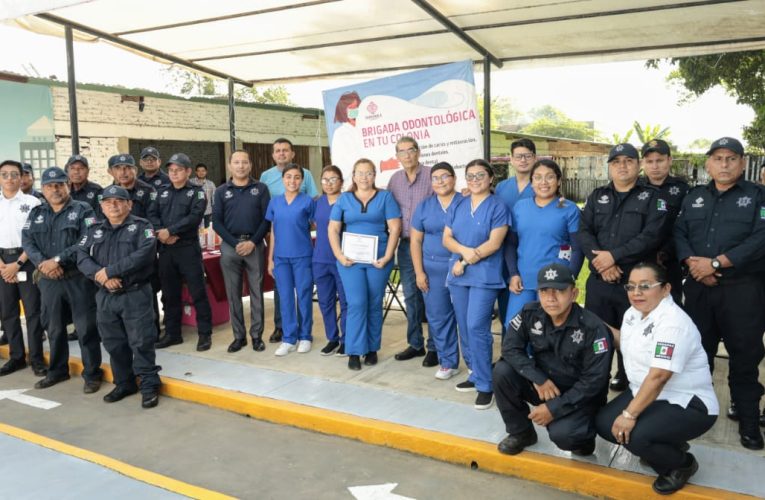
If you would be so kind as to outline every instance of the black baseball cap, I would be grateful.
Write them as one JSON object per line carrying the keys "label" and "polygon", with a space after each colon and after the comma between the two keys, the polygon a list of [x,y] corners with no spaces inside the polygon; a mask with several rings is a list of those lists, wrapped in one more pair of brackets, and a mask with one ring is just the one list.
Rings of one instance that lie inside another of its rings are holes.
{"label": "black baseball cap", "polygon": [[570,286],[574,286],[575,282],[573,275],[568,267],[559,263],[552,263],[542,267],[538,273],[537,282],[537,289],[553,288],[561,290],[568,288]]}
{"label": "black baseball cap", "polygon": [[653,139],[642,146],[641,156],[644,158],[648,154],[652,152],[656,152],[663,155],[671,156],[671,152],[669,144],[665,141],[661,139]]}
{"label": "black baseball cap", "polygon": [[744,150],[743,146],[740,141],[734,138],[728,137],[723,137],[713,142],[706,154],[709,157],[714,151],[718,149],[723,148],[727,149],[735,153],[740,156],[744,156]]}
{"label": "black baseball cap", "polygon": [[174,153],[170,158],[165,164],[166,167],[171,164],[175,164],[181,166],[185,168],[191,168],[192,166],[190,158],[186,154],[182,153]]}
{"label": "black baseball cap", "polygon": [[48,168],[43,172],[41,180],[41,185],[44,185],[54,183],[67,183],[68,177],[64,170],[57,166],[53,166]]}
{"label": "black baseball cap", "polygon": [[78,154],[79,155],[74,155],[69,158],[65,165],[65,167],[67,167],[74,163],[79,162],[83,164],[86,168],[89,168],[89,164],[87,158],[83,156]]}
{"label": "black baseball cap", "polygon": [[122,165],[127,165],[135,167],[136,166],[135,161],[132,155],[126,154],[113,155],[113,156],[109,158],[108,163],[108,167],[111,168],[115,166]]}
{"label": "black baseball cap", "polygon": [[145,148],[141,151],[140,158],[144,158],[148,156],[152,156],[158,159],[160,158],[160,155],[158,150],[154,147],[150,146]]}
{"label": "black baseball cap", "polygon": [[613,161],[616,157],[621,156],[626,156],[637,160],[639,157],[638,152],[632,144],[628,143],[622,143],[615,146],[610,150],[607,162],[609,163]]}
{"label": "black baseball cap", "polygon": [[21,163],[22,171],[25,173],[30,173],[28,174],[34,175],[34,171],[32,165],[28,163],[24,162]]}
{"label": "black baseball cap", "polygon": [[103,190],[101,196],[101,200],[112,198],[116,198],[126,200],[131,200],[130,196],[127,190],[119,186],[111,185]]}

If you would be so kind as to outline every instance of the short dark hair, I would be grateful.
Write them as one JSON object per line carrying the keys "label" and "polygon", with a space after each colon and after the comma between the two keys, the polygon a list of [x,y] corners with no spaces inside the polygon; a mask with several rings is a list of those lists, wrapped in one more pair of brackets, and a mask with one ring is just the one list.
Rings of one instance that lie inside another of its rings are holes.
{"label": "short dark hair", "polygon": [[195,166],[195,170],[199,168],[204,168],[207,172],[208,168],[204,163],[199,163]]}
{"label": "short dark hair", "polygon": [[471,161],[466,165],[465,170],[466,174],[468,169],[475,166],[479,166],[483,168],[486,172],[489,178],[491,179],[494,177],[494,173],[493,169],[490,164],[486,160],[482,159],[476,159]]}
{"label": "short dark hair", "polygon": [[19,176],[23,175],[23,172],[22,165],[20,162],[13,160],[5,160],[0,164],[0,168],[1,168],[8,165],[15,166],[19,171]]}
{"label": "short dark hair", "polygon": [[286,166],[282,172],[282,177],[284,177],[287,172],[292,170],[296,170],[300,172],[302,178],[306,177],[305,176],[303,170],[299,165],[294,163],[291,163]]}
{"label": "short dark hair", "polygon": [[647,269],[652,270],[654,274],[656,279],[659,283],[665,284],[669,282],[669,278],[667,270],[664,266],[660,265],[657,263],[649,261],[640,262],[632,268],[632,271],[640,269]]}
{"label": "short dark hair", "polygon": [[443,170],[447,171],[450,175],[454,176],[455,172],[452,166],[452,165],[447,162],[440,162],[436,164],[431,168],[431,173],[432,173],[438,170]]}
{"label": "short dark hair", "polygon": [[512,154],[517,147],[523,147],[529,150],[536,155],[536,147],[533,141],[527,138],[521,138],[511,143],[510,151],[512,156]]}
{"label": "short dark hair", "polygon": [[284,143],[289,144],[291,150],[295,150],[294,149],[293,143],[288,139],[283,137],[279,137],[281,138],[278,138],[273,142],[272,147],[276,145],[276,144],[280,144]]}
{"label": "short dark hair", "polygon": [[[536,170],[541,167],[545,167],[551,169],[555,175],[557,179],[558,183],[556,194],[558,197],[562,197],[561,188],[563,180],[563,176],[562,171],[559,165],[554,160],[548,159],[540,159],[533,165],[529,175],[530,178],[532,178]],[[563,206],[563,204],[559,202],[559,207]]]}
{"label": "short dark hair", "polygon": [[321,175],[323,176],[324,173],[329,172],[335,173],[339,178],[342,183],[344,180],[343,174],[341,169],[338,167],[334,165],[328,165],[323,168],[322,171]]}

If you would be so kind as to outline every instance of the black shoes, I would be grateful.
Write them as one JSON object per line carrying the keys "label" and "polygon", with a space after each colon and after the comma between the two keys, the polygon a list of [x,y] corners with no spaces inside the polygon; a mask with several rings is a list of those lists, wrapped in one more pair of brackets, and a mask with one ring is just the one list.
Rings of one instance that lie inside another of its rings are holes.
{"label": "black shoes", "polygon": [[180,337],[171,337],[166,334],[160,338],[155,344],[155,349],[162,349],[173,345],[177,345],[183,343],[183,339]]}
{"label": "black shoes", "polygon": [[378,359],[377,352],[368,352],[364,357],[364,365],[371,366],[376,365],[378,361]]}
{"label": "black shoes", "polygon": [[439,361],[436,351],[428,351],[425,356],[422,362],[422,367],[433,367],[439,365]]}
{"label": "black shoes", "polygon": [[0,368],[0,376],[5,376],[10,374],[16,371],[26,368],[27,364],[24,359],[19,360],[17,359],[11,359]]}
{"label": "black shoes", "polygon": [[265,343],[259,338],[254,338],[252,341],[252,347],[254,351],[259,352],[265,351],[266,347]]}
{"label": "black shoes", "polygon": [[537,435],[535,429],[532,427],[527,430],[518,434],[513,435],[509,435],[500,442],[497,447],[500,453],[508,455],[517,455],[527,447],[537,443]]}
{"label": "black shoes", "polygon": [[52,378],[46,377],[42,379],[35,383],[34,388],[37,389],[44,389],[55,385],[59,383],[70,379],[70,375],[68,373],[64,376],[56,378]]}
{"label": "black shoes", "polygon": [[348,361],[348,368],[351,370],[357,371],[361,370],[361,364],[360,357],[357,355],[350,355]]}
{"label": "black shoes", "polygon": [[228,347],[227,351],[230,353],[234,353],[239,351],[244,347],[247,345],[247,340],[243,338],[241,339],[235,339]]}
{"label": "black shoes", "polygon": [[47,375],[47,367],[43,364],[34,364],[33,362],[32,367],[34,375],[39,377],[43,377]]}
{"label": "black shoes", "polygon": [[196,350],[199,352],[208,351],[211,347],[212,343],[210,334],[199,334]]}
{"label": "black shoes", "polygon": [[345,345],[344,343],[340,343],[339,347],[336,353],[336,356],[340,357],[344,357],[346,356],[345,351]]}
{"label": "black shoes", "polygon": [[460,383],[455,386],[455,390],[459,392],[471,392],[475,391],[475,384],[472,382],[468,380],[465,381]]}
{"label": "black shoes", "polygon": [[331,341],[327,343],[327,344],[322,350],[321,348],[320,354],[323,356],[329,356],[333,354],[335,350],[339,348],[340,344],[339,342],[335,341]]}
{"label": "black shoes", "polygon": [[692,454],[688,453],[686,456],[690,463],[686,466],[671,471],[665,475],[659,475],[652,485],[654,491],[659,494],[664,495],[668,495],[680,490],[697,471],[699,466],[695,458]]}
{"label": "black shoes", "polygon": [[127,397],[137,393],[138,389],[134,387],[130,388],[126,388],[121,386],[117,386],[103,397],[103,400],[108,403],[112,403],[117,402]]}
{"label": "black shoes", "polygon": [[424,347],[420,349],[416,349],[410,346],[409,345],[406,349],[398,353],[394,356],[396,360],[403,361],[412,359],[416,357],[421,357],[426,355],[426,350]]}
{"label": "black shoes", "polygon": [[95,380],[91,381],[84,381],[83,392],[86,394],[91,394],[96,392],[100,389],[102,382],[101,380]]}
{"label": "black shoes", "polygon": [[596,446],[596,442],[594,438],[592,440],[587,442],[578,448],[570,450],[572,454],[578,456],[588,456],[593,454]]}
{"label": "black shoes", "polygon": [[485,410],[491,408],[493,404],[493,392],[487,392],[477,391],[476,399],[474,404],[474,408],[478,410]]}
{"label": "black shoes", "polygon": [[276,328],[269,338],[269,343],[278,343],[282,342],[283,334],[283,332],[281,328]]}
{"label": "black shoes", "polygon": [[3,333],[0,337],[0,346],[4,345],[8,345],[8,341],[7,336]]}
{"label": "black shoes", "polygon": [[618,392],[622,392],[627,389],[629,383],[626,374],[617,372],[617,373],[611,380],[609,386],[610,390]]}
{"label": "black shoes", "polygon": [[759,428],[756,424],[749,426],[741,426],[739,430],[740,434],[740,443],[746,448],[752,450],[762,450],[765,446],[762,433],[760,432]]}
{"label": "black shoes", "polygon": [[159,393],[157,389],[147,393],[142,394],[142,401],[141,406],[145,409],[156,407],[158,404]]}

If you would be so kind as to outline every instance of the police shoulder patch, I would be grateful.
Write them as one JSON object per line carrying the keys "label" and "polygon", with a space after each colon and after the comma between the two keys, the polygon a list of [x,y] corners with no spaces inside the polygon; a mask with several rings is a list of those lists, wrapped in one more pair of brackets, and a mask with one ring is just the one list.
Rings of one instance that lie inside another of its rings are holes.
{"label": "police shoulder patch", "polygon": [[205,195],[203,191],[199,190],[201,191],[198,191],[198,199],[204,199]]}
{"label": "police shoulder patch", "polygon": [[518,331],[519,330],[522,323],[522,318],[520,313],[513,317],[510,322],[510,326],[516,331]]}
{"label": "police shoulder patch", "polygon": [[96,222],[96,218],[94,217],[88,217],[84,219],[84,224],[85,222],[86,227],[90,227],[92,225]]}
{"label": "police shoulder patch", "polygon": [[155,237],[155,235],[153,229],[150,229],[148,228],[144,230],[144,235],[146,239],[150,239]]}
{"label": "police shoulder patch", "polygon": [[155,201],[157,197],[157,193],[155,192],[151,192],[149,196],[150,200]]}
{"label": "police shoulder patch", "polygon": [[593,353],[597,355],[597,354],[601,354],[607,352],[609,348],[608,342],[606,338],[602,338],[596,340],[593,344]]}
{"label": "police shoulder patch", "polygon": [[675,344],[671,343],[663,342],[657,342],[656,344],[654,357],[660,359],[671,360],[673,355]]}

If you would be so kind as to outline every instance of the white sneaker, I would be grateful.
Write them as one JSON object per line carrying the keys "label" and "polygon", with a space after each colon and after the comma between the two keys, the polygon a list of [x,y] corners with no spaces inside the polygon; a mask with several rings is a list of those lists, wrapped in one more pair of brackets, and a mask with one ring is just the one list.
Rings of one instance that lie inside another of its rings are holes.
{"label": "white sneaker", "polygon": [[300,353],[306,353],[310,351],[312,347],[312,342],[309,340],[300,340],[297,345],[297,352]]}
{"label": "white sneaker", "polygon": [[295,351],[297,347],[293,344],[282,342],[276,350],[274,354],[277,356],[285,356],[291,352]]}
{"label": "white sneaker", "polygon": [[461,371],[457,368],[452,368],[440,367],[436,373],[434,378],[441,380],[447,380],[458,374]]}

